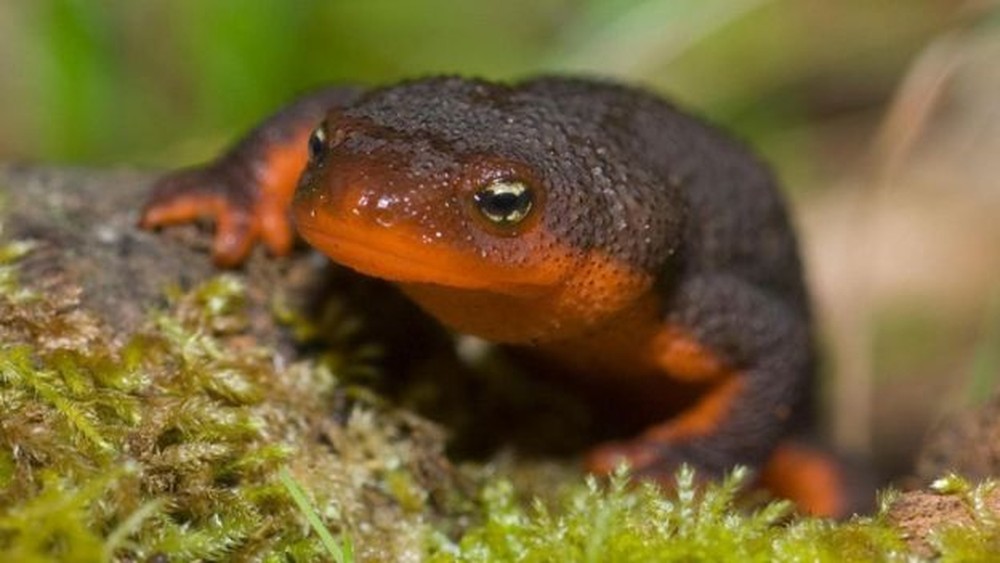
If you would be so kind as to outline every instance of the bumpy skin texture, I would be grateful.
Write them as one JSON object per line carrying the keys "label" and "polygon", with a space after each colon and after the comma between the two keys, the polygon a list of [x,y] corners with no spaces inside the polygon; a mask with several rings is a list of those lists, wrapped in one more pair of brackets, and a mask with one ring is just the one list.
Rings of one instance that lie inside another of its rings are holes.
{"label": "bumpy skin texture", "polygon": [[[814,371],[808,302],[792,228],[771,174],[746,148],[715,129],[643,91],[598,81],[547,77],[509,86],[456,78],[430,78],[361,93],[352,87],[318,93],[272,118],[214,164],[165,178],[143,213],[146,227],[191,219],[198,202],[228,202],[210,209],[220,223],[252,224],[262,215],[282,214],[299,171],[261,182],[273,166],[267,156],[288,149],[304,162],[306,148],[300,132],[320,121],[317,105],[330,105],[323,124],[309,142],[311,156],[292,203],[296,224],[306,240],[347,267],[395,282],[418,304],[449,327],[519,347],[578,384],[602,389],[653,424],[638,438],[597,448],[587,459],[591,470],[604,472],[627,460],[638,474],[668,482],[680,462],[692,463],[706,475],[718,475],[738,463],[761,469],[785,482],[796,478],[780,461],[796,455],[771,455],[804,418]],[[470,203],[478,189],[496,182],[516,181],[530,187],[535,200],[527,219],[515,226],[490,226]],[[232,240],[216,245],[216,260],[227,265],[240,261],[266,226],[221,233]],[[809,511],[830,514],[842,509],[835,498],[799,499]],[[162,213],[178,202],[189,204],[179,213]],[[279,254],[288,246],[269,244]]]}

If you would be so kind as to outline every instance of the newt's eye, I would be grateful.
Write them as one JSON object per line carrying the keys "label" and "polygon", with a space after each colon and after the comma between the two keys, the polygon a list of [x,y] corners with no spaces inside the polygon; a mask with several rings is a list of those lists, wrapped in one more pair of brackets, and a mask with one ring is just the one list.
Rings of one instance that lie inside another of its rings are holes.
{"label": "newt's eye", "polygon": [[322,122],[311,134],[308,143],[308,155],[310,163],[317,163],[321,162],[325,155],[326,151],[326,143],[327,139],[326,128],[326,123]]}
{"label": "newt's eye", "polygon": [[500,180],[487,185],[477,191],[473,196],[473,201],[478,211],[488,220],[498,226],[504,227],[513,226],[524,220],[529,214],[533,206],[534,196],[532,189],[527,185],[519,181],[513,180]]}

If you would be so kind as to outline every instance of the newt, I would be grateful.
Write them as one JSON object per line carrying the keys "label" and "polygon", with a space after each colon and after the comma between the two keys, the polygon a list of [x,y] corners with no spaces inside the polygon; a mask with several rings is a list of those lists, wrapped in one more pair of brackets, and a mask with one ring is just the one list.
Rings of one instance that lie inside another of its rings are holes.
{"label": "newt", "polygon": [[603,475],[625,460],[639,477],[669,483],[680,463],[692,464],[702,476],[719,476],[737,464],[757,469],[765,486],[815,515],[844,515],[847,504],[844,481],[832,457],[793,438],[808,423],[815,369],[810,307],[794,231],[776,181],[766,165],[739,141],[648,91],[609,82],[578,78],[544,77],[511,84],[435,76],[375,89],[335,86],[304,97],[264,121],[222,156],[204,165],[170,173],[156,183],[140,218],[141,227],[152,228],[208,217],[216,222],[212,256],[219,266],[237,266],[260,241],[275,255],[289,254],[294,240],[292,224],[306,242],[347,268],[395,283],[406,296],[451,330],[519,349],[566,374],[568,384],[603,385],[622,409],[649,414],[649,426],[636,437],[597,446],[586,455],[586,468]]}

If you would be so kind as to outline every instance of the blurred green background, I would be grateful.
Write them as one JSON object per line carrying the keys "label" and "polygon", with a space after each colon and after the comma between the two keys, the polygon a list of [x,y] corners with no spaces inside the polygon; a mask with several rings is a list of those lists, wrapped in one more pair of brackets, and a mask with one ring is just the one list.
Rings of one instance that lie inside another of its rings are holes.
{"label": "blurred green background", "polygon": [[[508,80],[541,72],[568,71],[616,76],[649,85],[757,140],[811,122],[819,115],[874,107],[882,103],[917,49],[954,14],[954,0],[841,1],[797,0],[510,0],[504,2],[456,0],[212,0],[41,0],[7,1],[0,6],[0,124],[0,157],[72,162],[167,164],[205,155],[295,94],[327,82],[387,83],[405,77],[437,73],[459,73]],[[792,166],[809,155],[780,155]]]}
{"label": "blurred green background", "polygon": [[973,388],[984,397],[1000,372],[999,307],[985,307],[1000,284],[998,161],[1000,126],[996,2],[941,0],[334,0],[5,0],[0,11],[0,160],[168,168],[207,159],[269,112],[303,91],[328,82],[383,84],[407,77],[448,72],[508,80],[543,72],[589,73],[643,84],[728,127],[755,145],[774,165],[794,199],[825,342],[830,411],[838,441],[850,450],[880,454],[886,467],[904,470],[929,422]]}

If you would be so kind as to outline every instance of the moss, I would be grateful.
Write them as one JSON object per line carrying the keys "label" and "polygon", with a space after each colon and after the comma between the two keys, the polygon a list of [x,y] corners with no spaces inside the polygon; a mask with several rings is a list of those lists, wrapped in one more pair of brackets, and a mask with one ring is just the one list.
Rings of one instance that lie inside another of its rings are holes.
{"label": "moss", "polygon": [[[22,241],[0,245],[0,294],[11,301],[20,302],[27,300],[32,294],[21,287],[17,277],[17,262],[31,251],[33,245],[29,242]],[[0,210],[4,201],[0,200]]]}
{"label": "moss", "polygon": [[425,467],[440,463],[441,435],[428,423],[357,400],[334,399],[342,390],[335,372],[310,361],[289,363],[247,337],[241,287],[236,277],[220,276],[186,293],[173,292],[168,308],[151,313],[148,327],[135,335],[115,336],[94,316],[78,308],[72,297],[40,296],[17,282],[16,262],[30,247],[18,243],[0,248],[0,401],[4,411],[0,435],[0,560],[35,561],[141,560],[167,553],[174,560],[250,559],[308,561],[328,558],[329,552],[277,475],[286,469],[303,487],[328,530],[355,543],[359,560],[412,558],[422,550],[420,533],[435,514],[427,502],[428,488],[444,486],[448,479],[436,474],[440,484],[430,484]]}
{"label": "moss", "polygon": [[696,486],[693,471],[683,467],[678,474],[676,491],[667,494],[649,483],[631,487],[626,473],[621,470],[603,486],[593,479],[569,488],[552,507],[537,501],[528,509],[516,501],[514,488],[502,481],[487,488],[483,497],[486,519],[457,542],[438,541],[431,559],[438,562],[461,561],[763,561],[862,561],[903,558],[905,547],[898,534],[880,518],[861,518],[840,524],[825,520],[805,518],[790,519],[791,505],[778,501],[750,513],[737,509],[736,502],[749,473],[738,468],[724,483]]}

